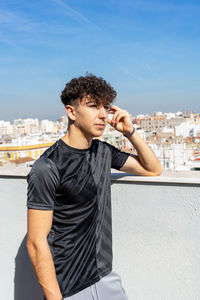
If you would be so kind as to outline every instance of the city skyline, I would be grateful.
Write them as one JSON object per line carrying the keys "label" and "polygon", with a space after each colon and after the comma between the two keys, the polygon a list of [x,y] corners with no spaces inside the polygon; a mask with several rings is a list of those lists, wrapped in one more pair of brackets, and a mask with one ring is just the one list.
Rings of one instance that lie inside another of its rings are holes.
{"label": "city skyline", "polygon": [[[200,116],[200,112],[192,110],[184,111],[176,110],[178,111],[170,111],[166,112],[154,111],[154,112],[150,114],[146,113],[147,114],[140,113],[142,114],[133,115],[131,116],[135,119],[143,119],[143,115],[145,119],[148,116],[150,118],[157,116],[157,117],[161,116],[165,117],[167,116],[171,118],[173,118],[172,114],[173,115],[176,115],[176,117],[180,117],[180,113],[181,113],[186,116],[186,115],[189,116],[192,114]],[[14,125],[14,121],[16,121],[23,120],[21,121],[30,120],[38,120],[39,122],[44,121],[56,122],[61,118],[66,117],[66,119],[68,119],[67,114],[62,114],[56,118],[40,118],[37,116],[32,116],[20,117],[13,119],[0,119],[0,122],[9,122]]]}
{"label": "city skyline", "polygon": [[[56,122],[59,118],[64,117],[68,118],[64,111],[62,115],[62,113],[56,118],[57,117],[50,118],[52,117],[46,118],[41,118],[37,116],[32,116],[28,115],[24,117],[23,117],[19,115],[19,117],[12,119],[0,119],[0,123],[2,121],[7,122],[14,123],[14,121],[18,120],[38,119],[39,121],[43,121],[44,120]],[[151,117],[152,115],[160,113],[164,116],[164,115],[171,114],[175,114],[180,113],[180,112],[184,114],[188,114],[193,113],[199,115],[200,113],[199,111],[192,110],[182,111],[178,110],[176,111],[170,111],[166,112],[162,111],[163,112],[157,111],[155,111],[151,113],[142,113],[142,112],[138,114],[134,115],[131,116],[134,118],[141,118],[142,115]]]}
{"label": "city skyline", "polygon": [[[195,170],[199,169],[200,151],[200,114],[189,112],[184,114],[180,112],[163,114],[160,112],[150,115],[140,115],[133,119],[133,123],[136,129],[141,136],[156,153],[165,169],[186,170]],[[0,165],[6,164],[9,161],[16,164],[25,164],[30,165],[50,146],[65,135],[68,122],[68,118],[64,116],[57,121],[32,119],[18,119],[14,120],[14,125],[0,120]],[[118,148],[124,151],[135,153],[131,143],[123,135],[108,124],[103,133],[101,139]]]}
{"label": "city skyline", "polygon": [[55,120],[64,114],[64,108],[59,98],[60,94],[66,83],[73,77],[83,75],[88,71],[104,78],[118,91],[116,105],[128,110],[132,115],[145,114],[150,114],[157,111],[172,111],[199,110],[200,48],[199,34],[200,22],[199,18],[200,8],[200,2],[193,0],[189,1],[163,1],[159,0],[113,1],[113,0],[97,2],[89,0],[82,1],[58,0],[45,0],[30,2],[23,0],[2,0],[0,6],[0,108],[0,119],[10,121],[15,119],[28,117]]}

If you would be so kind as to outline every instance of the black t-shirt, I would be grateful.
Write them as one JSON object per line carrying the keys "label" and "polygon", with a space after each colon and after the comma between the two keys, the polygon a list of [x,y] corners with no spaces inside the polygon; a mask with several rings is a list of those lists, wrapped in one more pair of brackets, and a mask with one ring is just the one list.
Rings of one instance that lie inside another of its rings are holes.
{"label": "black t-shirt", "polygon": [[104,142],[94,139],[89,149],[76,149],[69,146],[60,139],[45,152],[34,164],[27,178],[28,184],[28,195],[27,206],[32,209],[47,210],[53,210],[53,220],[52,227],[48,236],[48,241],[51,251],[55,267],[58,282],[63,296],[68,297],[95,283],[112,270],[112,236],[110,182],[110,168],[120,169],[123,166],[129,155]]}

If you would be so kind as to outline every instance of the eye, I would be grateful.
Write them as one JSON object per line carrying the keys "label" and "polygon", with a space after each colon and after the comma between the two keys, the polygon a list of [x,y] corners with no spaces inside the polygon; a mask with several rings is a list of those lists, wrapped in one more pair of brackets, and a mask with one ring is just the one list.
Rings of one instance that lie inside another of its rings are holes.
{"label": "eye", "polygon": [[110,107],[108,106],[104,106],[105,110],[109,112],[110,111]]}
{"label": "eye", "polygon": [[97,104],[95,103],[87,103],[87,106],[90,107],[95,107],[93,108],[97,107]]}

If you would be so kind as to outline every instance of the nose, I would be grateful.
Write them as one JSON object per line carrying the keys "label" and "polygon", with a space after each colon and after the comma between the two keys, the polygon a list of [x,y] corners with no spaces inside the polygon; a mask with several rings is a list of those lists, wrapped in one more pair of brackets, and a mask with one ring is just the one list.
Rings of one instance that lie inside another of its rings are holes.
{"label": "nose", "polygon": [[102,106],[102,107],[99,108],[99,118],[104,119],[106,119],[108,115],[108,112],[106,108]]}

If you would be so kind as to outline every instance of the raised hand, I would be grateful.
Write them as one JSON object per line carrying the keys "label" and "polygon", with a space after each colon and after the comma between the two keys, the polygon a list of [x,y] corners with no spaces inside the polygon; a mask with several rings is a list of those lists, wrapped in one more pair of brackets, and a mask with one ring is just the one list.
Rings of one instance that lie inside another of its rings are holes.
{"label": "raised hand", "polygon": [[113,114],[111,121],[109,118],[107,121],[110,125],[120,132],[121,132],[125,135],[129,135],[132,131],[133,129],[133,125],[130,114],[125,110],[123,110],[116,106],[112,105],[110,108],[109,113]]}

